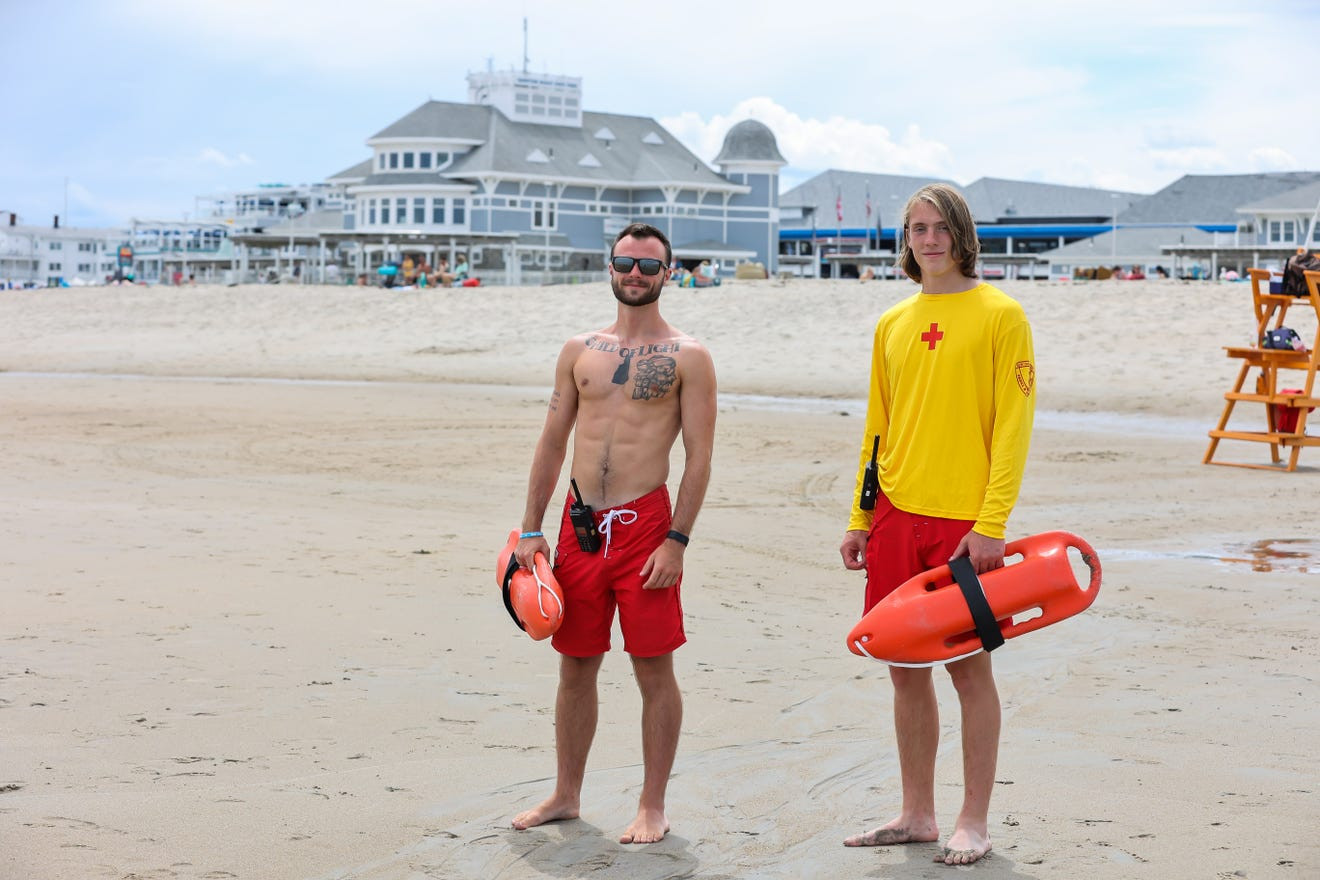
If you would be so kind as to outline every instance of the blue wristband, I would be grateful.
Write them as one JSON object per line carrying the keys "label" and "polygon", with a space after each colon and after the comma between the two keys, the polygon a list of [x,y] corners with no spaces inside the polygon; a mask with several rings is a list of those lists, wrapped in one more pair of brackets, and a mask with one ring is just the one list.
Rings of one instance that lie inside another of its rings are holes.
{"label": "blue wristband", "polygon": [[543,531],[536,531],[521,532],[520,536],[520,540],[525,539],[541,537],[544,537]]}
{"label": "blue wristband", "polygon": [[671,539],[685,546],[687,546],[689,542],[689,536],[675,530],[670,530],[667,535],[667,539]]}

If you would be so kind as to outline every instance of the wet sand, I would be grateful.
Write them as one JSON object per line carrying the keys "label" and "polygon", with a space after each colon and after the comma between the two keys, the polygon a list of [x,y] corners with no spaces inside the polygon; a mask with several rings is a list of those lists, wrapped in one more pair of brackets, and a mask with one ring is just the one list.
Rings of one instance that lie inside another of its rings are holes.
{"label": "wet sand", "polygon": [[[605,286],[391,293],[350,288],[122,288],[0,293],[0,442],[8,457],[4,480],[0,692],[0,877],[383,878],[948,876],[929,846],[845,850],[841,838],[887,820],[899,804],[885,667],[849,654],[842,640],[860,612],[862,580],[837,562],[858,443],[873,319],[911,285],[739,282],[714,290],[667,292],[666,316],[710,345],[722,383],[714,478],[687,557],[684,593],[689,642],[676,656],[687,712],[668,802],[672,835],[648,848],[615,844],[640,790],[638,696],[618,645],[602,669],[602,710],[579,820],[515,833],[508,819],[548,794],[553,767],[554,653],[513,629],[493,588],[493,555],[517,520],[556,352],[568,334],[609,323],[614,307]],[[1034,324],[1041,412],[1011,535],[1070,528],[1097,547],[1107,574],[1096,606],[1076,618],[1010,643],[995,655],[1006,718],[991,819],[995,856],[974,869],[984,877],[1307,877],[1320,873],[1316,694],[1320,560],[1320,457],[1293,475],[1205,466],[1200,461],[1235,368],[1220,346],[1242,344],[1252,325],[1247,286],[1116,283],[1005,283]],[[961,797],[955,700],[939,676],[944,720],[937,805],[947,833]],[[1227,458],[1263,460],[1268,448],[1235,444]]]}

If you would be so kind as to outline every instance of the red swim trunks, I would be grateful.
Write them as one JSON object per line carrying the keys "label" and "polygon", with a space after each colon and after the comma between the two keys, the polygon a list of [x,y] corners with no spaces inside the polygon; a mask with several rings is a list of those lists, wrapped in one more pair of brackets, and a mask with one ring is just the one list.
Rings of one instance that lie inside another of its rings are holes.
{"label": "red swim trunks", "polygon": [[665,540],[671,524],[672,511],[667,487],[663,485],[639,499],[594,513],[602,545],[594,554],[581,552],[567,512],[572,497],[566,498],[557,548],[554,572],[564,594],[565,609],[563,623],[552,639],[553,648],[564,655],[590,658],[610,650],[610,631],[617,606],[625,651],[635,657],[654,657],[670,653],[686,641],[680,597],[681,580],[671,588],[643,590],[640,572],[651,553]]}
{"label": "red swim trunks", "polygon": [[912,577],[947,563],[961,540],[974,525],[975,520],[958,520],[914,514],[896,509],[882,493],[878,496],[865,552],[867,579],[864,613]]}

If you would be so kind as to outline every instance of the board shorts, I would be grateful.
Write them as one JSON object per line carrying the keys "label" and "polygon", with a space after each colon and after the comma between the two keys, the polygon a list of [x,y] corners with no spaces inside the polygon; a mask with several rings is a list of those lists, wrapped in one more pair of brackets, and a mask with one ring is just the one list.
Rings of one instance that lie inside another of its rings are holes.
{"label": "board shorts", "polygon": [[665,541],[671,524],[672,510],[667,486],[663,485],[638,499],[594,514],[602,545],[595,553],[581,552],[567,511],[573,497],[566,497],[556,551],[554,573],[564,595],[564,619],[551,644],[561,654],[582,658],[600,655],[610,650],[611,627],[617,607],[625,651],[632,656],[646,658],[668,654],[686,642],[680,594],[681,579],[670,588],[643,590],[640,572],[652,552]]}
{"label": "board shorts", "polygon": [[975,520],[959,520],[909,513],[895,508],[881,492],[877,498],[865,552],[865,561],[867,581],[864,613],[912,577],[947,563],[962,539],[975,524]]}

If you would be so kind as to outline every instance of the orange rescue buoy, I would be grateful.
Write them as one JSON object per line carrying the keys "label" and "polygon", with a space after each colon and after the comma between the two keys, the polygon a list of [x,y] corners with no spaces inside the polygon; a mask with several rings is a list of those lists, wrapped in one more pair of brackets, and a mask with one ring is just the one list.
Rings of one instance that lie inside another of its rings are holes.
{"label": "orange rescue buoy", "polygon": [[[846,643],[853,653],[878,659],[891,665],[921,667],[952,662],[999,646],[1003,641],[1044,627],[1079,613],[1094,603],[1101,583],[1101,565],[1093,548],[1078,536],[1062,531],[1050,531],[1007,543],[1004,567],[977,576],[966,557],[911,578],[874,606],[851,630]],[[1066,551],[1075,547],[1090,570],[1089,584],[1078,584]]]}
{"label": "orange rescue buoy", "polygon": [[497,559],[496,582],[501,588],[505,606],[515,623],[535,640],[543,640],[556,632],[562,623],[564,610],[563,594],[544,555],[539,552],[535,554],[533,567],[530,571],[521,567],[513,554],[519,539],[519,531],[510,532],[508,541]]}

